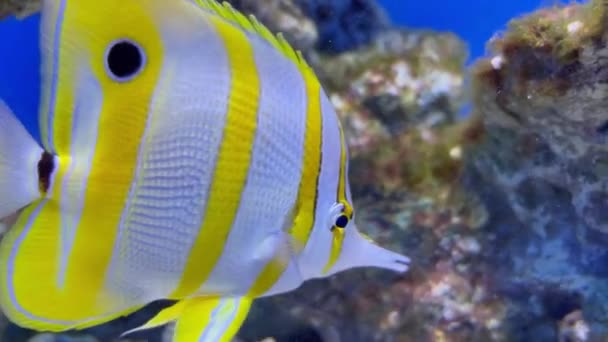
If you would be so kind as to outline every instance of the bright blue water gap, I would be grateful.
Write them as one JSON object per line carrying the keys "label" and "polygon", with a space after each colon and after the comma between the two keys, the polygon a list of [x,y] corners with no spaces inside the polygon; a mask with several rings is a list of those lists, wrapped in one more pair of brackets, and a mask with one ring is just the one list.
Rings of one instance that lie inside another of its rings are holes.
{"label": "bright blue water gap", "polygon": [[18,116],[21,121],[35,138],[39,140],[37,124],[37,116],[40,91],[40,56],[38,43],[39,21],[39,15],[20,21],[12,18],[0,23],[0,37],[2,37],[2,44],[0,44],[0,96]]}
{"label": "bright blue water gap", "polygon": [[501,1],[483,0],[468,0],[464,1],[442,0],[379,0],[395,24],[413,28],[427,28],[435,30],[454,32],[466,41],[470,50],[470,61],[485,54],[485,44],[496,32],[504,29],[507,22],[514,17],[529,13],[542,7],[547,7],[555,4],[573,2],[566,0],[505,0]]}

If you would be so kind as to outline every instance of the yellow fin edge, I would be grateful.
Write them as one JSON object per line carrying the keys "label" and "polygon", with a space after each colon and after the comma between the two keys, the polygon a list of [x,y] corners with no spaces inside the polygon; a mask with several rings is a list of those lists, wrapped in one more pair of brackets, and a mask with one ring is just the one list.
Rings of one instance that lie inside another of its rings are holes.
{"label": "yellow fin edge", "polygon": [[230,297],[214,298],[198,297],[189,300],[178,320],[173,333],[173,342],[188,342],[192,341],[207,342],[230,342],[239,330],[248,313],[252,303],[252,299],[247,297]]}
{"label": "yellow fin edge", "polygon": [[187,300],[183,300],[176,303],[169,307],[165,308],[161,310],[152,318],[143,324],[135,328],[129,330],[121,334],[121,338],[134,332],[149,329],[158,327],[172,322],[177,320],[182,313],[187,304]]}
{"label": "yellow fin edge", "polygon": [[294,49],[284,37],[282,33],[274,34],[253,15],[248,17],[234,8],[230,3],[226,2],[221,3],[215,0],[194,0],[200,7],[209,11],[234,24],[244,30],[257,34],[272,45],[286,57],[292,61],[302,70],[308,70],[310,68],[302,54],[301,51]]}
{"label": "yellow fin edge", "polygon": [[248,297],[196,297],[182,300],[171,306],[161,310],[152,318],[142,325],[123,333],[121,338],[134,332],[169,324],[163,340],[175,342],[189,342],[193,341],[208,342],[230,342],[239,330],[247,315],[252,303],[252,299]]}

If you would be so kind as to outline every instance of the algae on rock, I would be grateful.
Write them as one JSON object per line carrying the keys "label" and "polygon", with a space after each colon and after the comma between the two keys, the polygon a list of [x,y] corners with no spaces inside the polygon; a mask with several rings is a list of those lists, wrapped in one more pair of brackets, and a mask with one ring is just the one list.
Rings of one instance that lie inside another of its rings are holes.
{"label": "algae on rock", "polygon": [[554,313],[554,317],[539,315],[553,321],[553,326],[571,312],[581,310],[592,328],[592,333],[596,338],[605,333],[608,320],[608,300],[606,280],[608,272],[608,117],[605,112],[608,107],[608,1],[596,0],[587,3],[555,7],[541,10],[531,15],[511,22],[505,35],[490,42],[494,55],[477,63],[473,71],[475,114],[484,121],[485,138],[484,143],[469,150],[471,183],[483,193],[486,204],[500,200],[504,207],[489,206],[494,223],[490,233],[500,238],[502,243],[497,252],[496,270],[504,291],[522,291],[542,297],[547,293],[562,293],[551,298],[553,302],[559,302],[571,296],[579,298],[564,305],[567,309]]}

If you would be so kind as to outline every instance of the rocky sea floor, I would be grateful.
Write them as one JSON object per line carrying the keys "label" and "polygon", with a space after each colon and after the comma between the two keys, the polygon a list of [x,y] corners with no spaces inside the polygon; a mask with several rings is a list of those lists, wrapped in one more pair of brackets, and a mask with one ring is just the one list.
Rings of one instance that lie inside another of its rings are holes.
{"label": "rocky sea floor", "polygon": [[[329,279],[310,281],[294,293],[258,300],[239,334],[238,341],[561,341],[608,341],[608,114],[608,2],[604,0],[546,8],[512,21],[506,30],[490,40],[488,55],[466,70],[467,46],[454,34],[394,27],[374,0],[232,0],[233,5],[260,18],[271,30],[284,32],[315,68],[342,120],[351,152],[351,180],[359,227],[379,243],[412,257],[412,269],[404,275],[369,269],[344,272]],[[152,316],[164,303],[156,303],[138,313],[84,332],[61,335],[37,334],[3,322],[3,341],[113,341],[124,331]],[[0,0],[0,17],[15,12],[31,13],[37,11],[37,1]],[[162,329],[132,335],[128,341],[161,341]]]}

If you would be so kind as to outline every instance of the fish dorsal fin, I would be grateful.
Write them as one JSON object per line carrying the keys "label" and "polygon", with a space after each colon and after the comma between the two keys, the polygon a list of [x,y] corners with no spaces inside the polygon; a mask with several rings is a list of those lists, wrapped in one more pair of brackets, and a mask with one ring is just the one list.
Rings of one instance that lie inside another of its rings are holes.
{"label": "fish dorsal fin", "polygon": [[303,71],[310,69],[310,68],[302,54],[301,51],[294,49],[284,37],[282,33],[274,34],[253,15],[247,16],[234,8],[230,3],[226,2],[221,3],[215,0],[194,0],[194,2],[202,8],[216,15],[246,31],[256,34],[269,43],[288,59],[295,63],[298,68]]}

